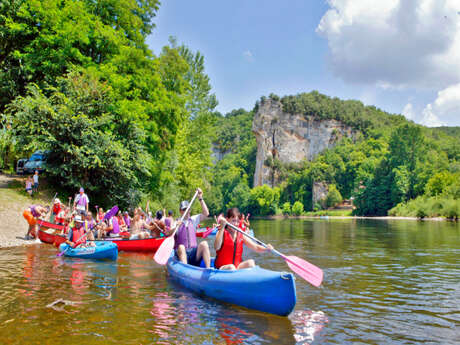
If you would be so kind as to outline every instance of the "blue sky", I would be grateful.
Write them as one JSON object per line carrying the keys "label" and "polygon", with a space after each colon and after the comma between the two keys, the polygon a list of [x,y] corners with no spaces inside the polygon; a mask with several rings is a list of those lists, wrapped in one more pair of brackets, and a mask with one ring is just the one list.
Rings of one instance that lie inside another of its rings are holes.
{"label": "blue sky", "polygon": [[[454,72],[443,75],[439,65],[427,66],[424,60],[417,64],[420,54],[438,54],[453,46],[457,33],[454,29],[454,36],[445,38],[445,44],[429,50],[431,30],[427,29],[424,35],[406,28],[412,23],[402,22],[400,30],[409,37],[399,43],[400,34],[383,30],[373,22],[372,11],[378,10],[379,17],[392,23],[395,19],[395,9],[369,7],[369,0],[335,0],[331,3],[321,0],[297,0],[281,1],[263,0],[201,1],[170,0],[164,1],[155,20],[157,27],[147,41],[153,51],[158,54],[171,35],[194,50],[198,50],[205,56],[207,73],[219,102],[218,111],[225,113],[236,108],[252,109],[258,97],[273,92],[281,96],[314,90],[345,99],[358,99],[393,113],[405,113],[407,117],[417,122],[429,125],[460,125],[460,87],[456,87],[460,79],[456,77]],[[420,78],[421,73],[426,74],[427,67],[432,72],[431,78]],[[414,20],[427,21],[415,16],[419,11],[414,7]],[[460,28],[453,15],[452,28]],[[418,46],[426,48],[421,52],[416,51]],[[452,109],[457,112],[458,116],[452,116]],[[402,47],[393,52],[393,39],[395,48]],[[395,60],[393,54],[401,54]],[[412,10],[405,8],[405,14]],[[445,0],[447,6],[451,0]]]}

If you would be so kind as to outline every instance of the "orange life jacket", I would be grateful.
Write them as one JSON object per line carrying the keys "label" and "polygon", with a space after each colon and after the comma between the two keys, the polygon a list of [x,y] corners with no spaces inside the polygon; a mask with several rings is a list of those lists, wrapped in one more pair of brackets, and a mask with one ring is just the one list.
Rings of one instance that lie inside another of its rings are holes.
{"label": "orange life jacket", "polygon": [[225,229],[224,233],[223,240],[220,250],[216,250],[216,254],[215,267],[218,268],[225,265],[232,264],[236,267],[240,264],[242,260],[243,246],[243,235],[238,232],[234,241],[231,235]]}

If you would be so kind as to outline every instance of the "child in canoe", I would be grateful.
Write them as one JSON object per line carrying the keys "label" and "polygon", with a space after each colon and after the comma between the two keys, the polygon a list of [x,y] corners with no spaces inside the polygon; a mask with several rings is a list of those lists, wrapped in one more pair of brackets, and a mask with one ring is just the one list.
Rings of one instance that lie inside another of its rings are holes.
{"label": "child in canoe", "polygon": [[239,217],[239,212],[237,208],[232,208],[228,210],[225,218],[221,217],[219,219],[220,226],[215,239],[214,246],[216,251],[215,268],[223,270],[231,270],[255,267],[255,263],[253,259],[242,261],[243,245],[244,244],[251,249],[257,252],[266,252],[274,248],[269,244],[266,248],[256,243],[247,237],[229,227],[224,225],[226,221],[238,227],[240,222]]}

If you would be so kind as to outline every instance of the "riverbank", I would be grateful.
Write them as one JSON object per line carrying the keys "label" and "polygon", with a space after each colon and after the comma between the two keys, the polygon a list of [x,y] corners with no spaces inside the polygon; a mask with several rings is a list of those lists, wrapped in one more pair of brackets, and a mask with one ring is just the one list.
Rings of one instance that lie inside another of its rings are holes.
{"label": "riverbank", "polygon": [[277,220],[290,219],[349,219],[351,220],[356,219],[379,220],[406,220],[429,221],[453,221],[446,218],[441,217],[425,218],[410,217],[392,216],[380,216],[376,217],[364,216],[332,216],[327,215],[317,216],[302,215],[298,216],[276,215],[269,216],[253,216],[250,218],[255,219]]}
{"label": "riverbank", "polygon": [[32,204],[40,204],[47,205],[52,197],[47,190],[40,190],[38,194],[32,197],[27,194],[24,189],[24,177],[10,175],[0,174],[0,248],[28,245],[38,243],[33,240],[26,240],[24,237],[27,231],[28,227],[27,223],[22,214],[25,208]]}

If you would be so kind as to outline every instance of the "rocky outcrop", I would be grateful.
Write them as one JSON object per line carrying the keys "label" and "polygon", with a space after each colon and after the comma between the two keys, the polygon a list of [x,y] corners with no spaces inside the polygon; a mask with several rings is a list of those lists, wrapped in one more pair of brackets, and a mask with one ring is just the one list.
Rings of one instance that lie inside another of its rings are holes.
{"label": "rocky outcrop", "polygon": [[279,182],[275,167],[279,163],[297,163],[303,160],[311,160],[325,149],[333,147],[342,137],[355,137],[356,133],[353,129],[336,120],[321,120],[313,116],[306,116],[302,114],[291,114],[283,112],[281,102],[268,98],[261,102],[254,117],[252,129],[256,137],[257,143],[257,151],[256,166],[254,178],[254,187],[265,184],[273,186]]}
{"label": "rocky outcrop", "polygon": [[313,183],[312,192],[312,204],[314,208],[316,204],[318,204],[323,208],[327,207],[326,206],[326,201],[328,193],[328,187],[327,183],[323,182],[315,182]]}

